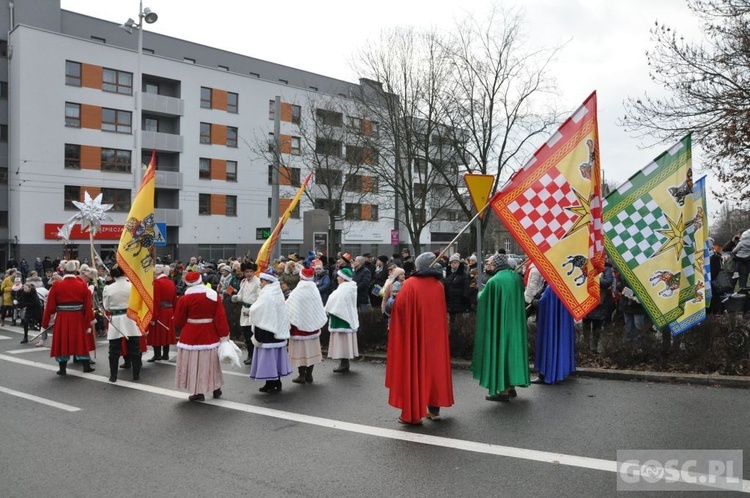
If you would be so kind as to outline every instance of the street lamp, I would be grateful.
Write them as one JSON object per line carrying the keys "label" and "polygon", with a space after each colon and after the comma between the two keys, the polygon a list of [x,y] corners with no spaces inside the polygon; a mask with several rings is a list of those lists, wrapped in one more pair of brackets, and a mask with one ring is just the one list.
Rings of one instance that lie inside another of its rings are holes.
{"label": "street lamp", "polygon": [[138,33],[137,60],[136,69],[136,73],[134,77],[134,83],[136,115],[133,123],[134,143],[134,153],[131,159],[131,167],[134,173],[134,186],[133,195],[136,194],[140,186],[142,174],[141,167],[142,158],[141,147],[141,133],[140,129],[142,120],[142,89],[141,60],[143,48],[143,23],[152,24],[158,20],[158,15],[149,8],[143,8],[143,1],[140,0],[138,20],[137,24],[131,17],[125,23],[119,26],[132,35],[133,29],[137,29]]}

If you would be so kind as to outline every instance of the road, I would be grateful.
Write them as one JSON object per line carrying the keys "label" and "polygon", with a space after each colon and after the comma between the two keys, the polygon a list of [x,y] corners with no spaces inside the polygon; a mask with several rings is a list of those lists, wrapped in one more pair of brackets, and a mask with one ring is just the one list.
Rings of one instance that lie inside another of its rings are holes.
{"label": "road", "polygon": [[[174,389],[175,364],[167,362],[145,363],[138,383],[129,382],[126,372],[116,384],[107,382],[106,347],[103,341],[98,345],[99,360],[95,373],[83,374],[79,365],[70,364],[66,378],[54,374],[57,368],[47,349],[20,344],[20,328],[6,327],[0,331],[0,497],[88,496],[337,496],[470,496],[615,496],[617,449],[750,449],[750,394],[745,390],[574,378],[556,386],[531,386],[509,403],[490,402],[467,370],[454,370],[455,407],[443,410],[444,420],[408,428],[397,423],[398,411],[387,405],[383,363],[354,362],[350,374],[335,374],[330,360],[316,367],[314,384],[299,386],[284,378],[283,393],[272,395],[258,393],[261,383],[250,380],[243,371],[227,371],[223,398],[202,403],[189,403],[186,393]],[[744,460],[745,487],[750,491],[750,453]],[[712,492],[706,496],[719,497],[726,492]]]}

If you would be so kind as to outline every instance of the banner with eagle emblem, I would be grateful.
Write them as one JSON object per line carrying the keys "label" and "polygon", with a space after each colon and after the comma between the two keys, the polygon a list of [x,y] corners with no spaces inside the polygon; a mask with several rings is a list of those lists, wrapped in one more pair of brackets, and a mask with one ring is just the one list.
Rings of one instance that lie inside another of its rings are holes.
{"label": "banner with eagle emblem", "polygon": [[599,275],[604,269],[604,253],[602,227],[601,175],[599,153],[596,92],[593,92],[572,116],[567,119],[547,142],[538,149],[528,163],[511,178],[508,184],[491,199],[490,205],[575,319],[581,319],[600,304]]}
{"label": "banner with eagle emblem", "polygon": [[155,224],[154,207],[155,183],[155,151],[153,151],[150,163],[145,173],[138,191],[134,199],[121,235],[116,256],[117,263],[131,282],[132,286],[127,315],[136,322],[142,332],[146,332],[152,319],[154,310],[153,293],[153,281]]}
{"label": "banner with eagle emblem", "polygon": [[608,195],[604,204],[604,225],[605,247],[614,265],[636,295],[655,325],[661,329],[684,314],[684,305],[692,296],[695,279],[695,256],[693,244],[694,225],[696,221],[693,197],[691,138],[689,134]]}

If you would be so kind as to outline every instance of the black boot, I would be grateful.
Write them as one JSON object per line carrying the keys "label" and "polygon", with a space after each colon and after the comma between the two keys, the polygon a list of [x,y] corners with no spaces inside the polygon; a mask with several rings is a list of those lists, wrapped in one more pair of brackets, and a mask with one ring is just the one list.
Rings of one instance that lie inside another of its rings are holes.
{"label": "black boot", "polygon": [[110,356],[109,359],[110,374],[109,381],[112,382],[116,382],[117,380],[118,364],[119,360],[119,356]]}
{"label": "black boot", "polygon": [[140,372],[142,364],[142,359],[140,353],[131,356],[132,374],[132,381],[138,381],[140,377]]}
{"label": "black boot", "polygon": [[20,344],[24,344],[28,343],[28,330],[25,330],[24,332],[24,336],[22,341],[20,341]]}
{"label": "black boot", "polygon": [[170,349],[169,345],[165,345],[167,346],[163,346],[162,349],[161,360],[165,361],[169,360],[169,349]]}
{"label": "black boot", "polygon": [[341,359],[340,362],[339,366],[333,370],[333,372],[338,373],[344,373],[349,371],[350,369],[349,360],[347,359]]}
{"label": "black boot", "polygon": [[259,391],[265,393],[269,393],[274,391],[275,387],[275,381],[266,381],[266,382],[263,387],[259,388]]}
{"label": "black boot", "polygon": [[312,375],[314,366],[308,366],[306,370],[305,378],[306,382],[311,383],[313,383],[313,377]]}
{"label": "black boot", "polygon": [[282,389],[282,383],[279,377],[277,380],[273,381],[274,383],[274,392],[280,392]]}
{"label": "black boot", "polygon": [[65,362],[59,362],[59,369],[57,373],[59,375],[65,376],[68,373],[66,372],[67,366],[67,361],[63,361]]}
{"label": "black boot", "polygon": [[87,360],[80,360],[82,364],[84,373],[89,373],[94,371],[95,370],[92,366],[91,368],[90,360],[86,359]]}
{"label": "black boot", "polygon": [[154,351],[154,355],[149,359],[146,361],[151,363],[162,359],[161,352],[161,347],[157,346],[153,346]]}
{"label": "black boot", "polygon": [[129,356],[125,356],[124,358],[123,356],[124,362],[120,367],[122,369],[130,369],[131,367],[131,363],[130,358]]}
{"label": "black boot", "polygon": [[305,379],[307,368],[308,367],[298,367],[298,371],[299,375],[291,381],[294,383],[303,384],[305,383]]}

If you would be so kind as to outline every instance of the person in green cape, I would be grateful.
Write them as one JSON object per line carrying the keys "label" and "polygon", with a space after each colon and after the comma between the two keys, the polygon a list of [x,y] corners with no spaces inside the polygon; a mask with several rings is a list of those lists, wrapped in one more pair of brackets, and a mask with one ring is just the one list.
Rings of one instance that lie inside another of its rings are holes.
{"label": "person in green cape", "polygon": [[486,399],[492,401],[507,401],[517,395],[515,387],[528,387],[530,383],[525,304],[522,281],[518,274],[510,268],[506,255],[496,253],[487,260],[487,272],[495,272],[478,296],[477,316],[474,351],[471,368],[473,377],[479,381],[480,386],[487,388],[490,392]]}

